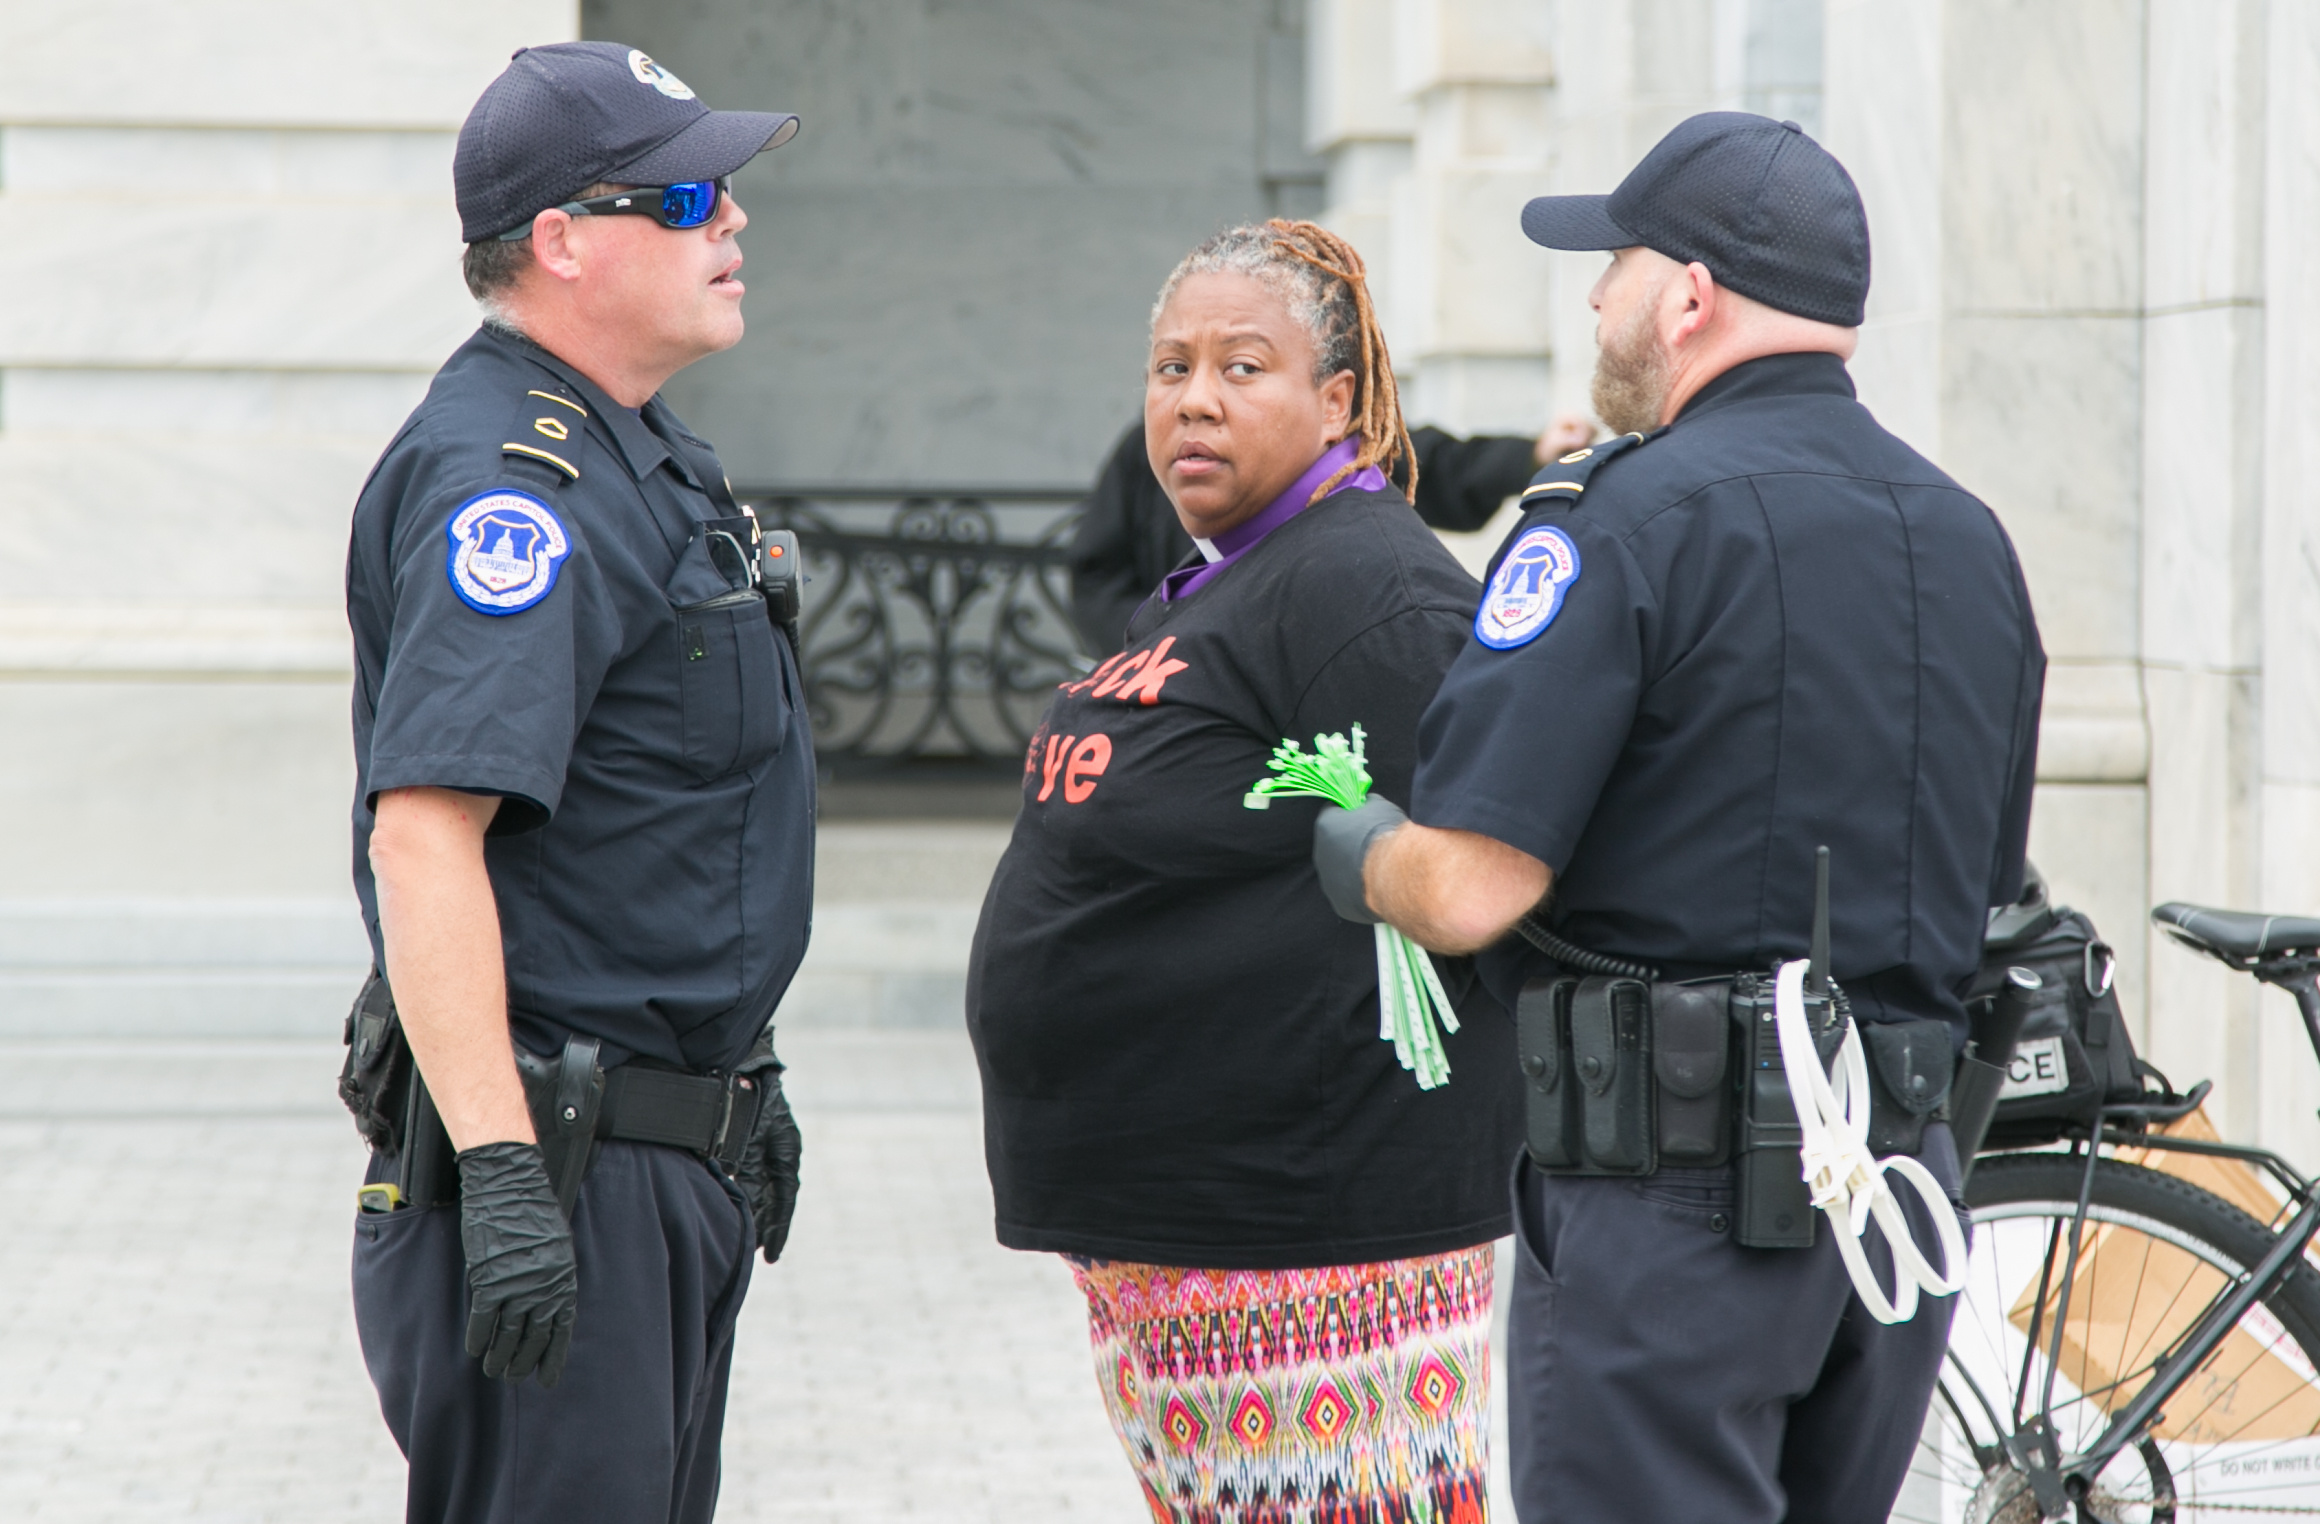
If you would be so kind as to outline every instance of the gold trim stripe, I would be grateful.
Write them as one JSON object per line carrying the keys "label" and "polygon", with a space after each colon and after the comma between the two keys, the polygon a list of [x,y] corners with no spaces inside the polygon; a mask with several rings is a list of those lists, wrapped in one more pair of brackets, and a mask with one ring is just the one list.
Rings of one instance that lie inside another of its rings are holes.
{"label": "gold trim stripe", "polygon": [[566,473],[572,479],[576,481],[580,474],[576,466],[552,453],[519,442],[507,442],[502,445],[503,452],[515,452],[541,459],[554,465]]}
{"label": "gold trim stripe", "polygon": [[1525,499],[1532,495],[1561,490],[1584,492],[1584,484],[1570,480],[1534,485],[1526,490],[1522,495]]}
{"label": "gold trim stripe", "polygon": [[585,408],[569,399],[539,390],[529,390],[528,395],[539,397],[569,408],[581,414],[584,418],[589,416]]}

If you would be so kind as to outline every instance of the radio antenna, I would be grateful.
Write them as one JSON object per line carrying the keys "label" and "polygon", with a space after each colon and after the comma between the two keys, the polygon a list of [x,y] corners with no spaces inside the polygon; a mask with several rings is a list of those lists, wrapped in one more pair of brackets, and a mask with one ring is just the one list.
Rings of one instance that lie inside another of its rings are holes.
{"label": "radio antenna", "polygon": [[1829,988],[1830,964],[1830,904],[1829,889],[1830,849],[1824,845],[1816,848],[1814,912],[1809,964],[1805,982],[1807,991],[1815,995],[1827,995]]}

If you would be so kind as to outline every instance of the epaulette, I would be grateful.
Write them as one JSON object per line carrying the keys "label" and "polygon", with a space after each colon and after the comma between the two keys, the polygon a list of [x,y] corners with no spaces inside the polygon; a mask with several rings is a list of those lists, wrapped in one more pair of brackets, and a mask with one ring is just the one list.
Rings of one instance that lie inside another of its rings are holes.
{"label": "epaulette", "polygon": [[502,452],[549,463],[575,482],[579,478],[580,470],[568,457],[578,453],[564,446],[575,430],[584,424],[589,415],[586,408],[571,397],[533,388],[526,395],[527,406],[518,413],[519,427],[524,414],[538,414],[530,419],[529,430],[537,438],[512,440],[501,445]]}
{"label": "epaulette", "polygon": [[1592,474],[1617,455],[1648,442],[1666,431],[1664,426],[1649,433],[1630,433],[1574,451],[1559,458],[1537,474],[1519,498],[1525,515],[1547,505],[1556,498],[1574,506],[1585,491]]}

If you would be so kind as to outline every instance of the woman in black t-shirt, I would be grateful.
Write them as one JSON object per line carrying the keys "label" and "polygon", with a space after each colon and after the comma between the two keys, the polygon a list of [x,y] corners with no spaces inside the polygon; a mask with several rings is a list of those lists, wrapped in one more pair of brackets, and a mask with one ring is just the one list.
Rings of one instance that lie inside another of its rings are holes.
{"label": "woman in black t-shirt", "polygon": [[1277,743],[1364,726],[1376,792],[1407,801],[1419,715],[1466,639],[1479,591],[1386,478],[1411,449],[1357,254],[1317,225],[1277,221],[1218,234],[1179,264],[1154,306],[1145,427],[1153,467],[1199,552],[1166,576],[1130,621],[1123,650],[1057,694],[1026,755],[1023,812],[986,898],[969,978],[968,1017],[983,1076],[987,1153],[1002,1244],[1066,1255],[1088,1300],[1103,1396],[1159,1520],[1414,1517],[1480,1524],[1484,1481],[1492,1241],[1509,1230],[1504,1168],[1520,1137],[1512,1026],[1459,962],[1440,967],[1461,1014],[1448,1086],[1424,1092],[1380,1037],[1373,933],[1335,917],[1310,866],[1313,801],[1242,807]]}

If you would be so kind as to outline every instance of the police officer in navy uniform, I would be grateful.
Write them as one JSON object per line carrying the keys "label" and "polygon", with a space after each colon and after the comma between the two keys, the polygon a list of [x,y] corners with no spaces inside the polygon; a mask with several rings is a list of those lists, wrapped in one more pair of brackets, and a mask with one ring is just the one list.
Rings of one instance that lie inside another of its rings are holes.
{"label": "police officer in navy uniform", "polygon": [[[1931,1036],[1945,1080],[1988,907],[2014,898],[2021,881],[2044,660],[2023,579],[2006,533],[1987,507],[1880,426],[1856,400],[1846,364],[1863,317],[1870,267],[1865,212],[1843,167],[1793,123],[1715,112],[1680,123],[1610,195],[1532,201],[1522,215],[1532,240],[1552,248],[1611,251],[1590,299],[1599,316],[1595,402],[1606,426],[1624,436],[1547,468],[1525,499],[1529,512],[1501,550],[1473,636],[1425,715],[1407,820],[1389,802],[1329,813],[1317,825],[1316,859],[1340,912],[1380,919],[1447,953],[1469,951],[1511,1009],[1528,983],[1586,969],[1589,957],[1653,969],[1662,981],[1763,970],[1804,955],[1811,935],[1815,848],[1831,848],[1834,974],[1880,1055],[1892,1034]],[[1907,1322],[1869,1317],[1822,1222],[1809,1249],[1737,1243],[1733,1166],[1661,1169],[1640,1179],[1550,1172],[1518,1160],[1509,1373],[1516,1511],[1528,1524],[1867,1524],[1885,1517],[1909,1468],[1955,1301],[1928,1297]],[[1917,1115],[1907,1144],[1957,1202],[1958,1160],[1946,1124]],[[1528,915],[1581,965],[1552,960],[1509,932]],[[1912,1227],[1934,1263],[1934,1224],[1920,1206]],[[1894,1285],[1881,1239],[1872,1260]]]}
{"label": "police officer in navy uniform", "polygon": [[677,77],[635,49],[586,41],[521,50],[468,116],[453,161],[469,284],[487,320],[444,366],[365,484],[353,517],[347,583],[357,662],[355,877],[384,982],[395,1018],[418,1071],[388,1145],[375,1153],[356,1226],[354,1288],[360,1342],[389,1426],[408,1459],[411,1520],[707,1520],[713,1515],[732,1333],[755,1249],[778,1255],[794,1197],[798,1143],[771,1054],[769,1020],[807,944],[815,773],[792,646],[767,599],[766,549],[713,454],[656,396],[669,374],[741,338],[740,210],[726,177],[797,130],[792,116],[709,111]]}

